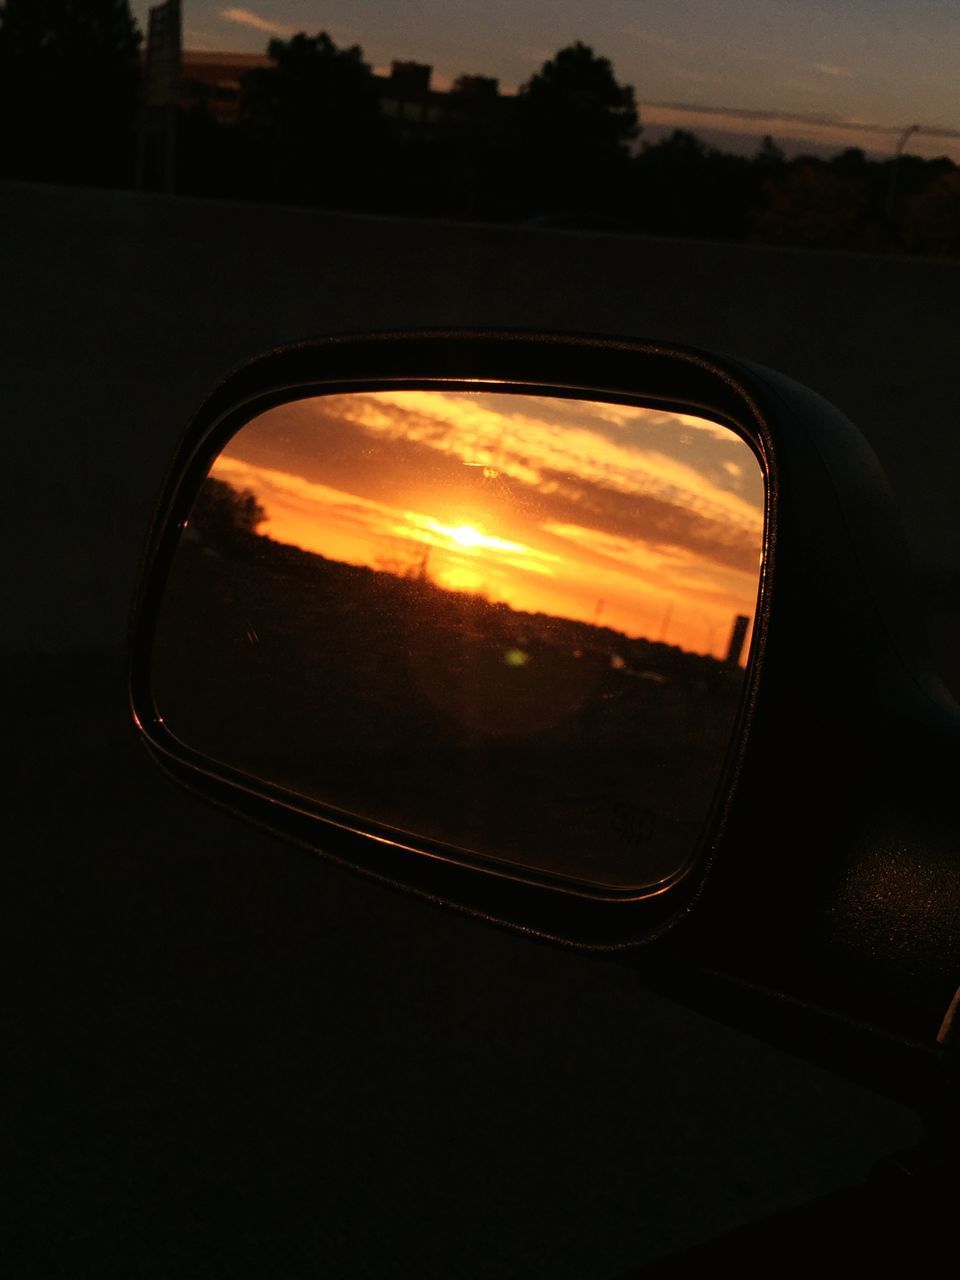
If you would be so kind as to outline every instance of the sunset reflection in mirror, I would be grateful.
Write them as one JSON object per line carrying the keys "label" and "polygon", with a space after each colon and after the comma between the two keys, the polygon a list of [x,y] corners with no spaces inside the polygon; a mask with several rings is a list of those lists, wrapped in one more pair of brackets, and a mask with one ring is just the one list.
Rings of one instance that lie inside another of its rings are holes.
{"label": "sunset reflection in mirror", "polygon": [[756,600],[763,517],[763,479],[751,450],[731,430],[703,419],[611,403],[483,393],[391,391],[303,400],[269,411],[243,429],[217,461],[211,474],[233,486],[253,493],[267,513],[259,533],[342,562],[427,577],[440,588],[475,594],[518,610],[580,620],[725,658],[736,616],[752,617]]}
{"label": "sunset reflection in mirror", "polygon": [[169,730],[205,756],[322,805],[332,816],[441,851],[599,890],[648,892],[681,873],[698,846],[737,726],[760,580],[764,514],[764,476],[751,448],[726,426],[689,415],[596,400],[446,390],[387,390],[307,398],[270,409],[244,426],[215,460],[185,523],[160,610],[153,655],[154,697]]}

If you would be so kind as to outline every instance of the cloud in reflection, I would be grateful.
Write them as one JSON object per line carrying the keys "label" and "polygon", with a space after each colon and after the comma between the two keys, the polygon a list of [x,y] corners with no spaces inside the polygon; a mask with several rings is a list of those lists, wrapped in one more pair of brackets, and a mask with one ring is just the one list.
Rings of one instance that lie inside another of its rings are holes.
{"label": "cloud in reflection", "polygon": [[334,558],[400,572],[424,572],[450,589],[476,591],[520,608],[594,620],[602,607],[604,621],[631,634],[656,635],[666,612],[672,619],[670,640],[696,649],[720,649],[733,614],[754,612],[763,524],[763,479],[750,448],[726,427],[703,419],[633,406],[537,396],[418,390],[316,397],[278,407],[251,422],[236,436],[214,468],[219,477],[254,491],[270,515],[264,533]]}

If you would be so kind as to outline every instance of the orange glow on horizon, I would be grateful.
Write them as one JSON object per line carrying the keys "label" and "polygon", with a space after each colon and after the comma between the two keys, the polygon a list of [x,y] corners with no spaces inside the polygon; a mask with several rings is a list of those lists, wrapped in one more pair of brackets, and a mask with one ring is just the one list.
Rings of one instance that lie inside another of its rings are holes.
{"label": "orange glow on horizon", "polygon": [[[519,611],[565,617],[723,658],[735,615],[755,612],[762,527],[762,478],[748,448],[726,429],[698,419],[623,406],[515,396],[430,391],[323,397],[272,410],[244,428],[215,463],[211,473],[241,490],[250,489],[269,515],[259,531],[275,540],[343,562],[430,580],[447,590],[476,594]],[[318,422],[331,425],[351,443],[326,467]]]}

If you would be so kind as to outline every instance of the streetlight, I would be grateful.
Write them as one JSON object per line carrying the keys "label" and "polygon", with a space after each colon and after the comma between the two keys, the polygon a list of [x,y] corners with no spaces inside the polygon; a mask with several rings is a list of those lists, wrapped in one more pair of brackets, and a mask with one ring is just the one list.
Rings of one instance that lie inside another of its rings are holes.
{"label": "streetlight", "polygon": [[905,144],[912,135],[920,131],[921,126],[914,124],[905,128],[899,138],[895,151],[887,197],[886,214],[888,223],[892,224],[895,217],[897,193],[897,185],[900,163]]}

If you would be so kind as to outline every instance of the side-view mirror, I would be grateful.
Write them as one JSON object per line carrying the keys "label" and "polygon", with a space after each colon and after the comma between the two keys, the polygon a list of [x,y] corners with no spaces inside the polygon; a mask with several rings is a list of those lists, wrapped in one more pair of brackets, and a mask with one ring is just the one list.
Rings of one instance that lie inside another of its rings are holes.
{"label": "side-view mirror", "polygon": [[960,971],[960,863],[952,796],[960,750],[959,716],[925,659],[909,566],[885,478],[861,434],[828,403],[779,375],[738,360],[651,343],[555,335],[415,333],[321,340],[274,352],[234,373],[205,403],[181,445],[160,503],[135,611],[131,669],[132,712],[148,747],[168,773],[234,810],[352,867],[435,900],[546,938],[621,954],[670,985],[681,972],[751,1008],[759,991],[766,1026],[805,1018],[832,1052],[880,1061],[863,1039],[888,1045],[887,1075],[938,1073]]}

